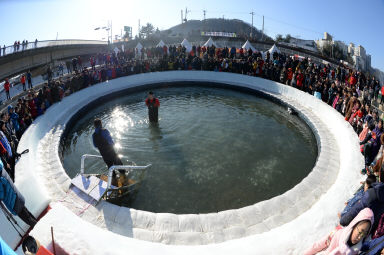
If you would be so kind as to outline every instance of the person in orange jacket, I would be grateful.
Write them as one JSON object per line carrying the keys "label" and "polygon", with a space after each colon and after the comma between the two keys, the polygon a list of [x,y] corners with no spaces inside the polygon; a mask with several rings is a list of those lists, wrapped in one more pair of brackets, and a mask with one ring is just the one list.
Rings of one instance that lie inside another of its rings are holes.
{"label": "person in orange jacket", "polygon": [[148,94],[148,96],[145,102],[148,108],[148,111],[149,121],[153,123],[157,123],[158,121],[158,109],[160,106],[159,100],[158,99],[154,97],[154,95],[152,91],[151,90]]}
{"label": "person in orange jacket", "polygon": [[4,85],[4,89],[6,93],[7,100],[10,99],[11,99],[10,96],[10,91],[9,93],[10,89],[10,84],[8,78],[6,78],[5,81]]}
{"label": "person in orange jacket", "polygon": [[304,76],[301,71],[299,68],[298,73],[296,77],[296,84],[298,89],[302,90],[303,84]]}
{"label": "person in orange jacket", "polygon": [[20,81],[23,86],[23,91],[26,91],[26,78],[24,74],[23,74],[20,79]]}
{"label": "person in orange jacket", "polygon": [[293,72],[292,68],[288,68],[287,76],[286,85],[291,85],[291,83],[293,76]]}

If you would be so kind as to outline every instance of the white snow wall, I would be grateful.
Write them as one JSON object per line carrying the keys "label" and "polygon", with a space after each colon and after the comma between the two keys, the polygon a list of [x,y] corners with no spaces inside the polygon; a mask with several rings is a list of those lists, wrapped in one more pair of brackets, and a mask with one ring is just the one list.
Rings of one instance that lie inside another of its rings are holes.
{"label": "white snow wall", "polygon": [[[45,115],[38,118],[22,137],[19,147],[19,151],[29,147],[30,153],[22,157],[16,168],[16,184],[26,199],[28,208],[37,215],[47,206],[50,200],[59,201],[68,190],[70,181],[61,164],[58,153],[60,135],[73,114],[92,101],[106,94],[134,87],[163,82],[190,81],[223,83],[258,90],[272,95],[291,104],[302,112],[309,119],[319,136],[321,146],[318,161],[314,169],[301,183],[282,195],[241,209],[225,211],[214,214],[190,215],[156,214],[131,209],[120,209],[108,203],[103,203],[104,218],[109,213],[116,215],[119,211],[130,210],[130,214],[135,214],[136,226],[132,226],[134,232],[138,229],[136,238],[170,244],[210,244],[203,246],[197,245],[188,247],[188,253],[198,253],[208,254],[217,253],[234,254],[241,246],[242,254],[272,254],[298,254],[315,240],[330,231],[337,222],[337,213],[359,185],[361,178],[359,171],[363,166],[363,159],[359,150],[358,139],[353,130],[338,112],[310,95],[276,82],[238,74],[197,71],[173,71],[169,72],[151,73],[125,77],[96,85],[78,92],[49,108]],[[42,220],[32,233],[44,240],[46,230],[42,228],[48,220],[52,225],[65,226],[66,222],[62,222],[62,216],[56,204],[47,218]],[[159,244],[124,237],[116,240],[116,245],[120,245],[120,240],[125,240],[121,247],[137,245],[139,254],[147,254],[143,250],[159,249]],[[4,217],[0,215],[1,235],[12,247],[17,243],[18,237]],[[162,252],[179,252],[184,247],[179,245],[160,245]],[[80,219],[68,220],[68,226],[74,222],[85,232],[90,224]],[[114,234],[100,228],[92,228],[93,233],[113,238]],[[70,249],[88,241],[79,239],[77,243],[72,240]],[[68,212],[71,217],[78,218],[74,213]],[[150,222],[147,226],[137,226]],[[147,249],[140,248],[143,244]]]}

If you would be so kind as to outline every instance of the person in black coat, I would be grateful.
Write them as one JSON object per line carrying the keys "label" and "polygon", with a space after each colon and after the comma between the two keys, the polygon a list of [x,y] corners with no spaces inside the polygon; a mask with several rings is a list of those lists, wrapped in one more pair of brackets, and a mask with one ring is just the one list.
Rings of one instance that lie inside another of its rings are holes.
{"label": "person in black coat", "polygon": [[374,233],[378,225],[381,216],[384,212],[384,183],[373,183],[371,188],[365,191],[361,199],[357,201],[353,207],[345,214],[340,218],[340,224],[343,226],[347,226],[356,216],[361,210],[368,207],[374,212],[374,224],[372,228],[372,233]]}

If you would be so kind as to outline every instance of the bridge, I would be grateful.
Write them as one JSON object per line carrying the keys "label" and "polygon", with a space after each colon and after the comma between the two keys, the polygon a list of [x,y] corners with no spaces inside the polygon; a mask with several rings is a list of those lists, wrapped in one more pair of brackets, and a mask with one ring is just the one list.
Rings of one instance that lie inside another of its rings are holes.
{"label": "bridge", "polygon": [[54,61],[73,57],[98,53],[106,50],[109,42],[96,40],[75,40],[71,39],[69,40],[53,40],[30,42],[26,44],[14,45],[2,48],[0,46],[0,81],[6,78],[31,69],[45,65]]}

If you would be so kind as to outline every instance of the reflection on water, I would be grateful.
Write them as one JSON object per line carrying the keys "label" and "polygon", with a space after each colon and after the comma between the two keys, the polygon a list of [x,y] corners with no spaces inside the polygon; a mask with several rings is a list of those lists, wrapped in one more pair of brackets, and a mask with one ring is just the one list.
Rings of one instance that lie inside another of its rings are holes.
{"label": "reflection on water", "polygon": [[[303,179],[313,167],[317,156],[317,148],[314,136],[307,126],[297,117],[288,114],[286,109],[264,99],[230,90],[196,87],[159,89],[155,92],[160,100],[159,123],[149,123],[147,117],[147,109],[144,103],[146,92],[123,96],[94,109],[76,123],[65,141],[64,166],[70,176],[75,176],[80,166],[80,156],[86,153],[99,154],[92,144],[93,118],[100,118],[104,126],[109,129],[114,140],[116,149],[124,162],[133,161],[138,165],[153,164],[152,168],[148,171],[135,200],[126,206],[156,212],[189,213],[205,213],[243,207],[281,194],[290,189]],[[86,172],[101,172],[106,170],[105,164],[100,160],[91,160],[86,163]]]}
{"label": "reflection on water", "polygon": [[162,135],[161,130],[159,126],[159,123],[149,123],[150,137],[150,139],[153,143],[153,149],[154,151],[158,151],[159,147],[159,140],[162,139]]}

